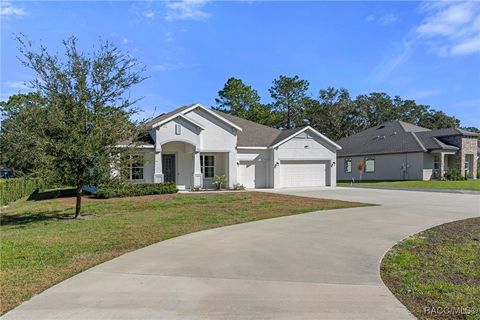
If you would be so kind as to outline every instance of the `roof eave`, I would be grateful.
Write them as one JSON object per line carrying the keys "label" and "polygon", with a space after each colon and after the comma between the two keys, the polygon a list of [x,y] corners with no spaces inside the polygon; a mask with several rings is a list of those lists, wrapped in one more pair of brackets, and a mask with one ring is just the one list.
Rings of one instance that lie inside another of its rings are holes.
{"label": "roof eave", "polygon": [[310,130],[337,149],[337,150],[341,150],[342,148],[341,146],[334,142],[330,139],[313,128],[309,126],[307,126],[302,129],[298,131],[293,133],[281,141],[269,147],[271,149],[277,148],[279,146],[289,140],[293,137],[307,130]]}
{"label": "roof eave", "polygon": [[243,131],[243,129],[235,124],[205,107],[200,104],[194,104],[189,107],[176,113],[169,117],[153,124],[151,126],[152,129],[162,125],[174,119],[180,115],[187,119],[191,122],[194,123],[188,118],[184,115],[194,109],[199,108],[205,111],[216,118],[229,125],[239,131]]}

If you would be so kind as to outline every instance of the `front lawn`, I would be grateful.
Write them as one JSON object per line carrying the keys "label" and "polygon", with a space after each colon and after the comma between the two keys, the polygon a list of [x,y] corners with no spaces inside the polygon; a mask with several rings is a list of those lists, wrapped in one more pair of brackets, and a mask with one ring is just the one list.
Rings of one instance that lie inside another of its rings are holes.
{"label": "front lawn", "polygon": [[[433,180],[428,181],[382,181],[354,182],[353,186],[358,187],[382,187],[405,188],[414,188],[437,189],[467,190],[480,190],[480,180],[449,181]],[[337,186],[348,187],[352,186],[350,182],[338,182]]]}
{"label": "front lawn", "polygon": [[416,316],[421,319],[480,319],[480,218],[473,218],[445,224],[422,232],[401,242],[388,252],[381,264],[381,273],[383,281],[402,303]]}
{"label": "front lawn", "polygon": [[73,220],[74,198],[32,201],[20,200],[1,209],[0,220],[1,245],[0,250],[0,272],[1,312],[2,314],[39,292],[79,272],[129,251],[140,248],[159,241],[201,230],[250,221],[322,210],[362,206],[366,204],[332,200],[327,200],[266,193],[241,192],[235,193],[162,195],[103,200],[87,198],[83,199],[84,218],[80,220]]}

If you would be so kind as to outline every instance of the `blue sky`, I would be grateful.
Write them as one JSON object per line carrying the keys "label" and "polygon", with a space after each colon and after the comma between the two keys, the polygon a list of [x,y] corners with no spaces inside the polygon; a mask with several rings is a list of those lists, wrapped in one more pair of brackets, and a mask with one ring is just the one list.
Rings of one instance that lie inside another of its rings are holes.
{"label": "blue sky", "polygon": [[60,40],[73,35],[77,36],[83,49],[90,50],[99,38],[112,41],[146,65],[148,79],[133,90],[131,95],[144,97],[137,106],[144,110],[141,117],[149,117],[181,105],[198,102],[211,107],[218,92],[229,77],[238,77],[258,90],[265,102],[271,101],[267,91],[273,79],[281,75],[297,75],[310,81],[310,94],[317,97],[319,89],[329,86],[348,88],[352,95],[380,91],[416,100],[459,118],[464,126],[480,126],[480,2],[263,2],[259,1],[223,2],[191,0],[178,2],[129,2],[125,1],[77,2],[1,2],[1,99],[6,99],[11,94],[25,91],[24,82],[32,78],[31,72],[23,67],[17,59],[17,52],[13,34],[22,32],[37,44],[41,43],[53,50],[60,49]]}

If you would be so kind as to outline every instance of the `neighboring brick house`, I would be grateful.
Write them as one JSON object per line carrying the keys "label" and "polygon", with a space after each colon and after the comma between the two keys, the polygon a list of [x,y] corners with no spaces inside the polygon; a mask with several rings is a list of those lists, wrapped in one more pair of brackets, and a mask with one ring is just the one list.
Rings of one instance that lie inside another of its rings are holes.
{"label": "neighboring brick house", "polygon": [[[451,168],[460,168],[463,175],[471,179],[476,179],[479,153],[479,134],[456,128],[451,128],[432,130],[400,121],[389,121],[336,142],[343,148],[336,153],[338,158],[337,171],[337,180],[361,179],[366,180],[428,180],[442,177]],[[361,161],[365,167],[361,172],[356,169]]]}

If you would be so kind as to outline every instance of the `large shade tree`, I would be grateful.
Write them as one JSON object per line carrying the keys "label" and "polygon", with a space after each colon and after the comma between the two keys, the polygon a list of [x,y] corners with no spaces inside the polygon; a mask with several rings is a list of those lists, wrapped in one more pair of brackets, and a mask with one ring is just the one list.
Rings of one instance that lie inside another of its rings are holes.
{"label": "large shade tree", "polygon": [[44,45],[37,49],[24,37],[18,37],[21,62],[33,71],[36,76],[31,85],[35,93],[23,103],[7,102],[8,108],[3,108],[2,139],[2,149],[17,157],[22,154],[29,154],[32,158],[27,162],[32,163],[31,174],[47,178],[51,181],[74,186],[76,190],[75,218],[80,217],[82,186],[101,183],[111,178],[110,172],[114,169],[121,171],[135,148],[135,142],[120,146],[119,142],[131,139],[137,135],[137,126],[130,119],[137,111],[133,105],[137,100],[129,98],[130,88],[142,81],[144,68],[138,61],[108,42],[101,41],[98,47],[89,53],[80,51],[75,36],[63,41],[64,53],[51,53]]}

